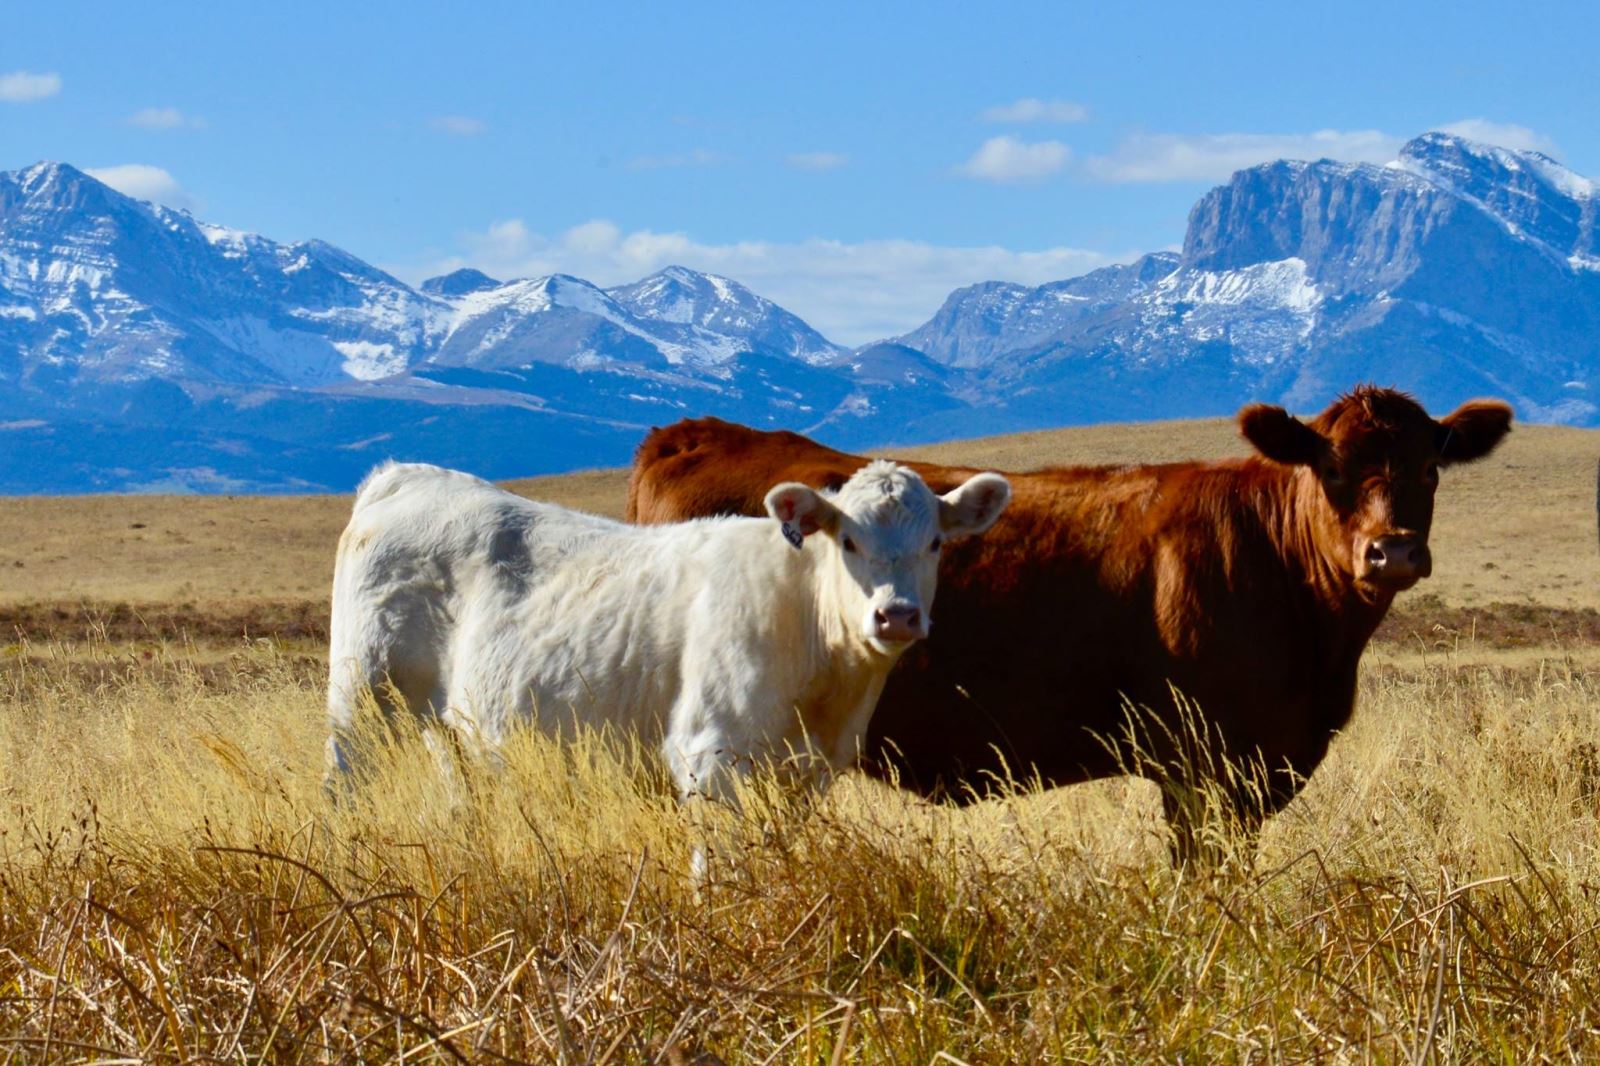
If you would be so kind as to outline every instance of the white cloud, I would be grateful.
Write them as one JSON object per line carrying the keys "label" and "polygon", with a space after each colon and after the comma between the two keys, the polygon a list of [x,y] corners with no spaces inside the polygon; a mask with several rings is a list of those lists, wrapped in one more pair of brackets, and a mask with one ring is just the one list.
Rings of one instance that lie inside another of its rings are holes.
{"label": "white cloud", "polygon": [[847,156],[835,152],[820,151],[790,154],[785,161],[793,168],[812,171],[822,171],[836,169],[844,166],[848,161]]}
{"label": "white cloud", "polygon": [[631,158],[626,165],[631,169],[646,170],[717,166],[729,162],[728,158],[720,153],[704,149],[698,148],[686,153],[681,153],[658,155],[641,155]]}
{"label": "white cloud", "polygon": [[1468,118],[1436,127],[1439,131],[1452,134],[1472,140],[1511,149],[1537,151],[1554,156],[1557,150],[1553,140],[1522,125],[1498,123],[1480,118]]}
{"label": "white cloud", "polygon": [[1089,117],[1089,109],[1083,104],[1062,100],[1043,100],[1036,98],[1024,98],[1008,104],[999,105],[986,109],[981,116],[984,121],[995,123],[1026,123],[1039,122],[1067,124],[1086,121]]}
{"label": "white cloud", "polygon": [[174,208],[194,210],[196,202],[168,171],[158,167],[144,164],[125,164],[102,168],[86,168],[86,173],[109,186],[136,199],[152,201]]}
{"label": "white cloud", "polygon": [[929,319],[953,289],[988,279],[1034,284],[1071,277],[1108,264],[1136,257],[1062,247],[1023,252],[999,247],[948,247],[910,240],[837,241],[817,238],[796,242],[749,241],[707,245],[684,234],[640,230],[626,233],[610,221],[594,219],[551,238],[532,232],[520,219],[493,223],[486,231],[463,238],[462,253],[417,269],[396,271],[414,280],[468,266],[505,279],[567,272],[606,286],[634,281],[667,265],[678,264],[731,277],[801,316],[831,340],[851,345],[906,333]]}
{"label": "white cloud", "polygon": [[444,115],[430,119],[428,125],[433,131],[454,136],[469,137],[481,135],[487,131],[489,125],[483,120],[467,116],[455,115]]}
{"label": "white cloud", "polygon": [[186,115],[175,107],[147,107],[133,113],[126,121],[131,125],[152,130],[166,130],[182,128],[200,129],[205,127],[206,123],[202,118]]}
{"label": "white cloud", "polygon": [[[1224,181],[1237,170],[1280,159],[1314,160],[1326,158],[1347,162],[1385,163],[1396,158],[1407,138],[1377,130],[1346,131],[1328,129],[1302,134],[1266,134],[1232,133],[1187,135],[1171,134],[1137,134],[1124,139],[1112,153],[1086,158],[1082,168],[1089,176],[1113,183],[1196,181]],[[1514,149],[1529,149],[1554,154],[1555,144],[1547,137],[1520,125],[1496,123],[1476,117],[1432,127],[1477,141]]]}
{"label": "white cloud", "polygon": [[1058,141],[1025,142],[1010,136],[998,136],[985,141],[967,161],[956,168],[957,173],[978,179],[1002,182],[1036,180],[1053,174],[1064,168],[1071,156],[1069,147]]}
{"label": "white cloud", "polygon": [[1329,130],[1287,135],[1235,133],[1189,135],[1167,134],[1139,134],[1126,138],[1111,154],[1087,158],[1083,167],[1090,176],[1113,183],[1226,180],[1236,170],[1278,159],[1321,159],[1385,162],[1395,158],[1404,139],[1376,130],[1341,131]]}
{"label": "white cloud", "polygon": [[15,71],[0,75],[0,101],[19,103],[30,102],[53,96],[60,92],[62,85],[61,78],[56,73],[37,74],[26,71]]}

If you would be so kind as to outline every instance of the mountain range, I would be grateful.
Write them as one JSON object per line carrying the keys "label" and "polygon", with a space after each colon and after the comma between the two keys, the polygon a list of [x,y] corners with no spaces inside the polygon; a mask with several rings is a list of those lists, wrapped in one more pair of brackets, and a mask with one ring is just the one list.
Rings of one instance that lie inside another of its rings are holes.
{"label": "mountain range", "polygon": [[729,279],[672,266],[635,283],[606,289],[567,275],[500,281],[468,268],[412,286],[322,241],[281,244],[127,197],[67,164],[44,163],[0,176],[0,455],[0,492],[344,490],[383,457],[423,458],[497,477],[624,463],[647,426],[698,413],[801,430],[841,446],[862,447],[1088,422],[1223,414],[1254,398],[1309,411],[1360,379],[1407,387],[1436,408],[1482,393],[1511,399],[1524,419],[1600,424],[1600,248],[1600,187],[1545,156],[1431,132],[1411,141],[1390,165],[1281,161],[1242,170],[1195,204],[1182,247],[1037,288],[992,281],[957,290],[927,323],[906,335],[851,349],[832,343],[796,316]]}

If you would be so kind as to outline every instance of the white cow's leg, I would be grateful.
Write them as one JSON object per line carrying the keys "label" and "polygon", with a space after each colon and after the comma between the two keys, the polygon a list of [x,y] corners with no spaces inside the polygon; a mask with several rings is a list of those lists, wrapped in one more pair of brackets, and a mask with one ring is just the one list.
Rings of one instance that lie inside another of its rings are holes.
{"label": "white cow's leg", "polygon": [[351,774],[356,768],[356,754],[353,733],[361,698],[369,686],[360,663],[347,656],[343,658],[335,657],[331,663],[327,704],[330,733],[325,748],[324,791],[333,802],[340,803],[349,799]]}
{"label": "white cow's leg", "polygon": [[882,685],[872,687],[845,717],[846,725],[829,745],[809,732],[805,734],[804,747],[792,747],[782,765],[782,780],[789,803],[787,816],[798,819],[809,816],[839,775],[858,761],[863,746],[866,729]]}
{"label": "white cow's leg", "polygon": [[423,744],[429,752],[444,788],[448,808],[454,815],[463,809],[472,790],[469,764],[471,759],[466,752],[460,734],[451,728],[430,723],[422,731]]}
{"label": "white cow's leg", "polygon": [[664,754],[678,788],[679,797],[691,819],[697,840],[691,859],[691,875],[697,882],[704,883],[712,879],[714,866],[726,864],[733,851],[738,821],[741,817],[740,784],[749,774],[750,763],[732,751],[726,739],[715,731],[704,730],[691,735],[669,734],[664,745]]}
{"label": "white cow's leg", "polygon": [[[691,860],[691,871],[696,880],[705,883],[716,865],[733,868],[738,841],[752,831],[747,812],[740,798],[740,790],[752,778],[756,763],[750,757],[730,756],[726,750],[715,756],[708,752],[698,759],[685,760],[692,768],[696,788],[685,791],[680,778],[680,796],[691,813],[699,839]],[[760,813],[773,819],[762,824],[762,839],[770,844],[785,826],[807,818],[819,803],[836,775],[826,760],[811,752],[788,760],[763,764],[763,772],[775,772],[782,790],[777,806],[760,805]]]}
{"label": "white cow's leg", "polygon": [[503,749],[509,722],[519,717],[517,711],[506,707],[509,697],[500,695],[474,674],[464,673],[453,680],[450,688],[437,694],[435,706],[442,708],[429,722],[422,735],[448,792],[451,810],[460,811],[478,790],[478,775],[485,770],[492,775],[503,773],[506,765]]}
{"label": "white cow's leg", "polygon": [[[363,750],[372,742],[374,730],[393,723],[397,715],[414,715],[428,722],[443,705],[443,690],[439,687],[437,666],[429,660],[398,661],[388,648],[365,649],[361,654],[337,656],[330,666],[328,705],[330,735],[325,748],[325,789],[335,801],[347,798],[351,776],[359,776],[366,761]],[[362,706],[375,707],[379,713],[378,721],[363,721]]]}

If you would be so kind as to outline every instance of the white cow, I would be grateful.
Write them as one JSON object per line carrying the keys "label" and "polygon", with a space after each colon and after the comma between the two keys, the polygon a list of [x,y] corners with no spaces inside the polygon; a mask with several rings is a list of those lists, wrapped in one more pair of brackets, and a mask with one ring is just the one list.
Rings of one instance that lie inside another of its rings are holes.
{"label": "white cow", "polygon": [[833,496],[794,482],[775,486],[765,500],[771,518],[725,517],[661,526],[632,526],[512,495],[470,475],[425,465],[386,464],[364,480],[339,547],[332,594],[329,770],[348,771],[353,753],[349,735],[359,696],[368,689],[387,707],[439,719],[491,753],[518,719],[560,736],[579,726],[608,726],[660,750],[682,795],[732,799],[734,782],[755,764],[810,753],[799,780],[816,787],[853,760],[889,670],[909,643],[927,633],[942,540],[980,533],[992,525],[1010,498],[1010,484],[998,474],[982,473],[940,498],[911,470],[878,460],[863,468]]}

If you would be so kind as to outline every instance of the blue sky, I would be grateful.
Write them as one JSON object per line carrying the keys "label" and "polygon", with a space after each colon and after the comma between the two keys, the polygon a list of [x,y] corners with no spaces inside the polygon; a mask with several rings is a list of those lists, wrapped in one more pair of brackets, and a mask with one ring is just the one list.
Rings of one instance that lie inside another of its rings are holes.
{"label": "blue sky", "polygon": [[321,3],[257,5],[12,5],[0,45],[0,170],[51,158],[98,170],[127,191],[188,208],[205,219],[287,241],[317,236],[413,281],[464,264],[504,277],[560,270],[615,285],[674,262],[727,274],[790,307],[835,339],[852,343],[903,331],[929,316],[952,287],[992,277],[1038,283],[1181,242],[1188,207],[1234,168],[1280,156],[1387,160],[1407,136],[1447,125],[1514,147],[1540,147],[1586,175],[1600,175],[1600,3],[1550,4],[1515,12],[1491,4],[1173,5],[958,4],[798,5],[390,5]]}

